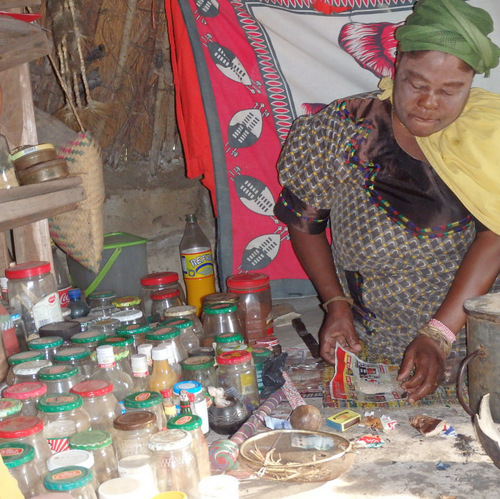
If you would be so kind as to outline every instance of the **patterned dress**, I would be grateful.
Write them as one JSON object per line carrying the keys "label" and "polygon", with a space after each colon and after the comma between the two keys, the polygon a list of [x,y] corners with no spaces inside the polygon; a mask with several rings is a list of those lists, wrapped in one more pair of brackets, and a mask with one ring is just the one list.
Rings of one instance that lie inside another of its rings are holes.
{"label": "patterned dress", "polygon": [[[354,299],[355,328],[366,348],[363,355],[367,360],[400,363],[405,350],[420,328],[430,319],[444,299],[456,272],[477,230],[484,230],[429,165],[406,154],[397,144],[392,129],[392,107],[389,100],[381,101],[373,94],[365,94],[334,102],[313,116],[302,116],[295,121],[280,157],[278,169],[283,190],[274,211],[282,222],[312,234],[322,232],[331,223],[332,249],[338,275],[345,292]],[[465,336],[462,332],[455,343],[450,359],[465,355]]]}

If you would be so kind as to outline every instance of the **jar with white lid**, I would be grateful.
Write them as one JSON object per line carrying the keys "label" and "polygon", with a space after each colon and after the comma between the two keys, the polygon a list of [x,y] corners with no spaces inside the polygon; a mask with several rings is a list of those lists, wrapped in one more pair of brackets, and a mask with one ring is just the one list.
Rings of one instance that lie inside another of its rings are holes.
{"label": "jar with white lid", "polygon": [[182,390],[186,391],[190,397],[193,413],[201,418],[202,422],[202,432],[207,435],[209,431],[209,425],[207,403],[204,390],[201,384],[195,381],[180,381],[174,385],[173,390],[175,404],[178,408],[178,412],[180,412],[180,408],[179,397]]}
{"label": "jar with white lid", "polygon": [[19,400],[11,398],[6,398],[4,395],[0,400],[0,422],[8,418],[13,416],[20,415],[21,411],[23,407],[23,403]]}
{"label": "jar with white lid", "polygon": [[164,320],[175,318],[179,318],[188,319],[193,321],[193,332],[195,333],[199,340],[201,340],[203,335],[203,328],[202,324],[200,320],[196,314],[196,307],[191,305],[184,305],[180,306],[174,307],[164,310]]}
{"label": "jar with white lid", "polygon": [[19,400],[23,403],[23,408],[20,415],[27,416],[37,416],[37,404],[39,400],[47,391],[47,387],[43,382],[37,381],[31,381],[29,382],[24,382],[12,385],[4,390],[2,396]]}
{"label": "jar with white lid", "polygon": [[150,298],[152,302],[151,309],[151,322],[158,322],[163,320],[164,316],[164,310],[174,307],[182,305],[182,303],[179,290],[158,290],[151,293]]}
{"label": "jar with white lid", "polygon": [[147,343],[140,344],[137,348],[138,352],[138,354],[142,354],[146,356],[147,359],[148,371],[150,375],[152,372],[153,363],[152,356],[152,350],[153,346],[151,343],[147,342]]}
{"label": "jar with white lid", "polygon": [[86,348],[82,346],[74,346],[61,349],[58,350],[54,356],[54,364],[63,364],[72,365],[78,368],[81,375],[86,379],[90,378],[95,371],[95,365],[91,358],[91,352]]}
{"label": "jar with white lid", "polygon": [[200,343],[199,339],[194,332],[193,327],[193,321],[189,319],[185,318],[169,318],[161,323],[161,326],[172,326],[177,327],[180,331],[180,339],[186,351],[186,352],[193,348],[199,347]]}
{"label": "jar with white lid", "polygon": [[118,473],[121,478],[132,478],[138,480],[141,484],[141,489],[142,497],[152,498],[158,494],[158,489],[156,485],[156,481],[150,461],[151,460],[149,455],[144,454],[142,455],[129,456],[121,459],[118,463]]}
{"label": "jar with white lid", "polygon": [[61,452],[69,449],[68,438],[73,434],[79,431],[90,429],[90,417],[83,407],[83,403],[82,399],[78,394],[72,393],[63,393],[61,394],[49,394],[41,398],[38,404],[39,416],[43,420],[44,426],[43,433],[54,453]]}
{"label": "jar with white lid", "polygon": [[10,385],[14,383],[14,375],[13,368],[18,365],[34,360],[44,360],[44,355],[42,352],[32,351],[24,351],[12,355],[7,358],[7,361],[9,365],[9,369],[5,380],[6,384]]}
{"label": "jar with white lid", "polygon": [[149,325],[137,324],[131,324],[133,325],[124,326],[120,325],[116,330],[115,335],[125,337],[132,338],[133,342],[132,347],[133,353],[137,353],[138,346],[146,342],[145,336],[151,329]]}
{"label": "jar with white lid", "polygon": [[75,393],[81,397],[83,402],[83,407],[88,414],[90,419],[90,425],[93,430],[104,430],[112,433],[114,431],[113,426],[113,420],[118,416],[122,414],[121,406],[113,393],[113,384],[109,381],[94,379],[80,382],[72,387],[71,392]]}
{"label": "jar with white lid", "polygon": [[181,362],[182,374],[182,381],[197,381],[206,391],[209,386],[218,387],[218,380],[215,367],[215,358],[208,356],[195,356],[193,357],[189,357]]}
{"label": "jar with white lid", "polygon": [[115,433],[115,447],[118,460],[131,455],[148,454],[148,442],[151,436],[159,431],[156,422],[156,415],[150,411],[141,411],[139,412],[127,412],[117,417],[113,422]]}
{"label": "jar with white lid", "polygon": [[212,346],[215,336],[228,332],[235,332],[242,333],[242,329],[239,318],[236,311],[237,309],[236,305],[223,303],[218,304],[212,304],[204,305],[202,320],[204,332],[202,343],[203,346]]}
{"label": "jar with white lid", "polygon": [[72,336],[71,340],[72,344],[78,346],[82,346],[86,348],[92,352],[96,349],[100,342],[106,338],[106,334],[100,331],[92,330],[86,330],[88,331],[83,331]]}
{"label": "jar with white lid", "polygon": [[155,474],[157,485],[160,493],[173,490],[183,492],[189,497],[196,497],[199,472],[196,457],[192,449],[192,438],[190,433],[184,430],[178,429],[173,429],[156,433],[150,439],[148,445],[151,454],[153,470]]}
{"label": "jar with white lid", "polygon": [[43,434],[43,429],[44,425],[42,419],[36,416],[13,416],[1,422],[0,423],[0,442],[5,443],[13,441],[25,443],[31,445],[35,450],[35,460],[37,469],[42,477],[47,472],[46,461],[52,454],[50,447]]}
{"label": "jar with white lid", "polygon": [[153,496],[147,495],[144,494],[144,485],[141,480],[130,477],[118,477],[107,481],[99,486],[98,491],[99,499],[138,499],[153,498]]}
{"label": "jar with white lid", "polygon": [[[140,297],[134,296],[127,296],[118,298],[113,301],[113,305],[119,310],[112,315],[116,318],[125,325],[134,324],[148,324],[147,320],[140,306],[141,302]],[[129,313],[128,317],[126,313]]]}
{"label": "jar with white lid", "polygon": [[140,392],[136,392],[129,395],[124,399],[124,405],[127,412],[150,411],[156,415],[156,422],[159,431],[166,429],[166,419],[163,407],[163,399],[160,393],[152,391],[144,391]]}
{"label": "jar with white lid", "polygon": [[52,362],[54,355],[58,349],[63,345],[63,340],[61,337],[53,336],[45,337],[36,338],[28,342],[28,349],[31,350],[41,352],[44,354],[44,358]]}
{"label": "jar with white lid", "polygon": [[179,282],[179,276],[177,272],[160,272],[152,273],[142,277],[140,280],[141,286],[141,291],[140,295],[141,299],[141,307],[149,323],[152,322],[151,317],[151,313],[152,301],[150,297],[151,293],[162,290],[178,290],[180,299],[183,305],[186,301],[184,291]]}
{"label": "jar with white lid", "polygon": [[87,430],[71,435],[69,439],[69,445],[70,449],[79,449],[91,452],[94,458],[94,472],[96,480],[99,484],[118,476],[117,469],[117,461],[115,451],[112,442],[112,437],[109,432],[101,430]]}
{"label": "jar with white lid", "polygon": [[75,366],[63,364],[59,364],[54,366],[49,366],[41,369],[38,373],[38,379],[47,386],[47,393],[60,393],[69,392],[73,386],[83,380],[83,376],[79,372],[78,368]]}
{"label": "jar with white lid", "polygon": [[18,487],[24,497],[29,498],[36,494],[43,493],[44,490],[41,479],[35,465],[35,452],[33,447],[29,444],[17,442],[0,443],[0,456],[12,476],[16,479]]}
{"label": "jar with white lid", "polygon": [[31,261],[5,269],[5,276],[8,280],[9,305],[14,308],[15,313],[19,313],[25,325],[28,341],[38,336],[37,330],[42,326],[54,322],[62,321],[62,313],[55,278],[51,271],[51,264],[46,261]]}
{"label": "jar with white lid", "polygon": [[37,381],[37,376],[39,371],[45,367],[53,365],[50,361],[44,359],[38,360],[29,361],[13,367],[13,378],[12,383],[15,384],[33,381]]}
{"label": "jar with white lid", "polygon": [[140,392],[149,390],[149,382],[150,378],[147,355],[141,354],[135,354],[131,356],[132,376],[134,392]]}
{"label": "jar with white lid", "polygon": [[114,336],[108,336],[100,342],[100,346],[105,345],[112,345],[115,358],[115,363],[119,368],[131,376],[132,376],[131,359],[131,354],[136,352],[130,351],[133,347],[133,338],[128,336],[127,337],[112,335]]}
{"label": "jar with white lid", "polygon": [[83,466],[65,466],[67,467],[58,468],[48,473],[43,480],[44,485],[47,490],[51,492],[59,491],[60,492],[69,492],[74,499],[97,499],[97,496],[92,486],[92,472]]}
{"label": "jar with white lid", "polygon": [[70,449],[54,454],[47,460],[48,472],[69,466],[81,466],[86,468],[92,472],[92,486],[94,490],[97,490],[99,484],[96,478],[94,468],[94,457],[92,453],[88,451],[80,449]]}

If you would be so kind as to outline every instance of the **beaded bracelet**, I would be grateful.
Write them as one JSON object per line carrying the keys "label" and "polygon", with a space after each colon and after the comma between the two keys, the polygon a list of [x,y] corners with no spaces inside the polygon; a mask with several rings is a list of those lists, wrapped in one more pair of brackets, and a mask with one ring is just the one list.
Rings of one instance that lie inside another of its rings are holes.
{"label": "beaded bracelet", "polygon": [[445,325],[443,323],[436,319],[432,318],[429,322],[430,325],[435,327],[439,329],[443,334],[451,343],[455,342],[456,338],[455,334]]}
{"label": "beaded bracelet", "polygon": [[347,297],[342,295],[338,295],[340,296],[335,296],[331,298],[323,303],[322,304],[323,309],[328,312],[328,305],[333,302],[338,301],[344,301],[348,303],[352,308],[353,303],[353,299],[351,297]]}
{"label": "beaded bracelet", "polygon": [[445,353],[446,357],[450,354],[452,345],[452,343],[443,333],[440,329],[428,323],[418,330],[418,334],[427,336],[437,342],[440,349]]}

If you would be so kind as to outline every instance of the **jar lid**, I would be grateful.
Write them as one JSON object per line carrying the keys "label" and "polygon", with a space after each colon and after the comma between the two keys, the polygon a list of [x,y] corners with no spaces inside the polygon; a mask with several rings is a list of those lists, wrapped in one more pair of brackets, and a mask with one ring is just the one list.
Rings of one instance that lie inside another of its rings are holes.
{"label": "jar lid", "polygon": [[113,318],[117,319],[121,322],[126,322],[139,319],[139,318],[143,317],[143,312],[139,310],[119,310],[118,312],[114,313],[113,314]]}
{"label": "jar lid", "polygon": [[66,320],[44,325],[40,327],[38,332],[40,337],[53,336],[59,336],[66,340],[70,340],[73,335],[81,331],[80,323],[76,321],[70,320]]}
{"label": "jar lid", "polygon": [[227,313],[235,312],[237,308],[236,304],[220,303],[216,303],[212,304],[208,304],[203,306],[203,313],[211,315]]}
{"label": "jar lid", "polygon": [[171,290],[165,289],[167,290],[158,290],[150,294],[150,296],[151,300],[156,301],[173,298],[180,296],[180,290],[176,289],[175,290]]}
{"label": "jar lid", "polygon": [[116,329],[116,335],[132,336],[149,332],[151,329],[149,324],[144,325],[142,324],[130,324],[132,325],[121,326]]}
{"label": "jar lid", "polygon": [[181,429],[174,429],[172,430],[160,431],[151,436],[148,442],[148,448],[153,451],[171,451],[185,448],[191,446],[192,438],[190,433]]}
{"label": "jar lid", "polygon": [[163,341],[173,339],[180,335],[180,330],[173,326],[164,326],[146,333],[145,338],[148,340],[159,341]]}
{"label": "jar lid", "polygon": [[16,161],[22,157],[29,155],[35,152],[46,150],[54,151],[55,153],[55,148],[53,144],[49,143],[41,143],[43,144],[29,145],[24,145],[16,147],[12,152],[11,157],[10,155],[12,161]]}
{"label": "jar lid", "polygon": [[0,444],[0,456],[2,456],[4,464],[10,469],[17,467],[30,461],[35,458],[35,450],[33,446],[25,443],[17,442],[6,443]]}
{"label": "jar lid", "polygon": [[137,392],[127,395],[123,401],[125,408],[145,408],[153,406],[162,403],[162,396],[158,392],[150,391],[143,391],[141,392]]}
{"label": "jar lid", "polygon": [[100,341],[100,345],[107,345],[107,344],[111,345],[115,347],[126,347],[132,344],[133,344],[133,337],[113,336],[109,336]]}
{"label": "jar lid", "polygon": [[100,300],[107,301],[112,298],[116,298],[116,294],[112,291],[94,291],[87,296],[87,299],[92,300]]}
{"label": "jar lid", "polygon": [[9,365],[13,366],[30,361],[37,360],[44,360],[44,352],[28,351],[24,351],[12,355],[8,357],[8,361]]}
{"label": "jar lid", "polygon": [[60,337],[56,336],[49,336],[45,337],[36,338],[28,342],[27,345],[30,350],[36,350],[52,348],[58,347],[62,345],[64,340]]}
{"label": "jar lid", "polygon": [[108,431],[100,430],[86,430],[75,433],[68,438],[69,447],[72,449],[79,449],[91,451],[92,450],[97,450],[106,447],[112,443],[112,436]]}
{"label": "jar lid", "polygon": [[163,313],[165,317],[181,317],[189,315],[196,314],[196,308],[195,306],[187,305],[179,305],[181,306],[177,306],[169,308],[164,310]]}
{"label": "jar lid", "polygon": [[0,418],[3,419],[9,416],[15,415],[17,413],[21,411],[23,407],[23,403],[17,399],[4,397],[0,399]]}
{"label": "jar lid", "polygon": [[161,272],[151,273],[147,275],[142,277],[140,280],[141,285],[146,286],[153,286],[170,283],[177,282],[179,278],[178,272],[172,272],[168,271],[166,272]]}
{"label": "jar lid", "polygon": [[238,350],[236,351],[232,351],[223,353],[217,356],[217,362],[221,365],[232,365],[243,364],[253,359],[251,353],[245,350]]}
{"label": "jar lid", "polygon": [[181,365],[182,369],[192,371],[209,368],[215,365],[215,358],[208,356],[195,356],[193,357],[189,357],[181,361]]}
{"label": "jar lid", "polygon": [[38,378],[43,381],[48,381],[59,380],[69,378],[73,376],[78,374],[78,367],[71,365],[60,364],[53,366],[48,366],[41,369],[38,373]]}
{"label": "jar lid", "polygon": [[84,344],[94,342],[98,342],[106,338],[106,334],[101,332],[95,331],[87,331],[83,332],[77,333],[71,337],[71,342],[78,344]]}
{"label": "jar lid", "polygon": [[269,349],[265,348],[253,347],[251,353],[253,358],[255,362],[260,363],[258,364],[263,363],[272,355],[272,351]]}
{"label": "jar lid", "polygon": [[48,458],[46,462],[49,471],[55,470],[67,466],[81,466],[90,469],[94,464],[94,457],[92,453],[86,450],[80,449],[69,449],[57,453]]}
{"label": "jar lid", "polygon": [[75,393],[84,398],[99,396],[101,396],[112,392],[113,388],[113,383],[105,380],[95,379],[90,379],[78,383],[73,386],[70,391],[71,393]]}
{"label": "jar lid", "polygon": [[40,360],[33,360],[17,365],[13,367],[13,371],[14,375],[25,376],[33,376],[37,374],[42,368],[53,365],[52,363],[44,358]]}
{"label": "jar lid", "polygon": [[115,300],[112,302],[115,306],[119,308],[135,306],[139,305],[141,302],[141,298],[136,296],[126,296],[124,297],[120,297]]}
{"label": "jar lid", "polygon": [[104,327],[104,328],[109,327],[116,327],[120,326],[121,322],[117,319],[107,318],[103,319],[100,319],[95,322],[95,326]]}
{"label": "jar lid", "polygon": [[37,416],[13,416],[0,422],[0,438],[7,439],[13,439],[22,438],[33,434],[43,430],[43,422],[41,418]]}
{"label": "jar lid", "polygon": [[48,490],[57,491],[67,491],[76,489],[90,483],[92,480],[92,471],[82,466],[66,466],[50,471],[43,480],[44,485]]}
{"label": "jar lid", "polygon": [[115,429],[125,431],[130,431],[138,429],[146,428],[156,424],[156,416],[153,412],[147,411],[140,411],[136,412],[130,412],[122,414],[113,420],[113,425]]}
{"label": "jar lid", "polygon": [[23,279],[31,277],[35,277],[44,274],[49,273],[51,269],[50,263],[46,261],[32,261],[10,267],[5,270],[5,276],[9,279]]}
{"label": "jar lid", "polygon": [[266,348],[274,346],[279,344],[279,341],[277,337],[273,336],[266,336],[268,337],[263,337],[255,339],[255,345],[264,347]]}
{"label": "jar lid", "polygon": [[58,362],[63,362],[73,360],[78,360],[86,358],[91,355],[91,351],[84,347],[77,346],[75,347],[70,347],[58,350],[54,355],[54,360]]}
{"label": "jar lid", "polygon": [[247,272],[248,273],[237,274],[229,276],[226,281],[228,288],[235,292],[240,291],[248,290],[256,288],[260,288],[268,286],[270,279],[268,275],[263,273],[259,273]]}
{"label": "jar lid", "polygon": [[239,300],[239,296],[234,293],[223,293],[213,293],[206,296],[202,298],[203,307],[209,304],[222,303],[237,304]]}
{"label": "jar lid", "polygon": [[200,346],[198,347],[194,347],[190,349],[189,348],[188,354],[190,357],[203,356],[215,357],[215,352],[213,347],[209,346]]}
{"label": "jar lid", "polygon": [[169,326],[174,326],[180,329],[185,329],[193,326],[193,321],[189,319],[185,318],[169,318],[159,324],[162,326],[164,325]]}
{"label": "jar lid", "polygon": [[[88,315],[84,317],[78,317],[71,319],[71,322],[77,322],[80,326],[80,330],[88,328],[95,323],[96,319],[97,318]],[[69,310],[71,316],[71,311],[69,308]],[[72,336],[71,339],[72,341]]]}
{"label": "jar lid", "polygon": [[15,384],[8,387],[3,391],[3,396],[12,398],[20,400],[26,400],[32,398],[39,397],[43,395],[47,392],[47,387],[43,382],[36,381],[24,382]]}
{"label": "jar lid", "polygon": [[202,418],[196,415],[190,414],[181,415],[175,416],[169,419],[167,423],[167,430],[180,429],[188,431],[194,430],[202,426]]}
{"label": "jar lid", "polygon": [[38,410],[47,413],[51,413],[69,411],[81,407],[83,402],[81,396],[75,393],[62,392],[64,393],[48,394],[42,397],[38,403]]}
{"label": "jar lid", "polygon": [[202,386],[199,382],[187,380],[188,381],[181,381],[173,385],[173,391],[175,395],[179,395],[181,391],[181,390],[185,390],[186,392],[196,394],[202,391]]}
{"label": "jar lid", "polygon": [[152,357],[153,361],[158,360],[168,360],[170,357],[170,349],[168,345],[166,344],[160,344],[152,349],[151,352]]}
{"label": "jar lid", "polygon": [[216,343],[227,343],[237,341],[243,342],[243,338],[241,334],[236,332],[225,332],[227,333],[222,333],[215,336],[214,339]]}

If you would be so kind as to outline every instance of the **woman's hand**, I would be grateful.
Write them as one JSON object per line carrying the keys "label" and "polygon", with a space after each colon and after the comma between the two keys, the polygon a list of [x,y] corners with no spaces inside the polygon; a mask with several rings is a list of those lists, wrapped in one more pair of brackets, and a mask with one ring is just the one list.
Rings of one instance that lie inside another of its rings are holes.
{"label": "woman's hand", "polygon": [[398,381],[402,381],[401,387],[407,391],[409,395],[408,401],[412,403],[419,400],[425,396],[434,393],[443,377],[446,357],[445,353],[440,349],[437,342],[429,337],[424,335],[418,335],[410,344],[406,349],[397,379]]}

